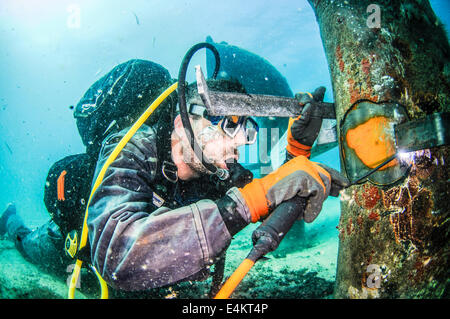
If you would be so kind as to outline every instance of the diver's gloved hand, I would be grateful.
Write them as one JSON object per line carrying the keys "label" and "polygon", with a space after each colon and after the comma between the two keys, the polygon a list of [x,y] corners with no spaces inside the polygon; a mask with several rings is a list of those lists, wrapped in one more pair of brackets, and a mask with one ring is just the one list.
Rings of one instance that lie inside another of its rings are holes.
{"label": "diver's gloved hand", "polygon": [[322,123],[322,117],[312,117],[311,114],[314,109],[317,105],[311,102],[322,102],[324,97],[325,87],[319,87],[312,94],[308,93],[296,93],[295,98],[301,107],[303,106],[302,114],[295,118],[290,118],[288,126],[288,134],[287,138],[288,144],[286,148],[288,153],[293,157],[303,155],[309,158],[311,153],[311,148],[319,133]]}
{"label": "diver's gloved hand", "polygon": [[215,175],[211,175],[211,178],[216,187],[217,191],[224,193],[232,187],[243,187],[247,184],[253,180],[253,173],[249,170],[244,167],[234,159],[231,161],[226,159],[226,164],[229,170],[230,177],[225,180],[221,180]]}
{"label": "diver's gloved hand", "polygon": [[317,216],[322,209],[323,201],[330,195],[337,196],[340,190],[349,183],[336,171],[324,165],[320,165],[307,159],[305,156],[297,156],[284,164],[276,170],[263,178],[255,179],[244,187],[239,189],[250,211],[252,222],[256,222],[267,216],[271,211],[283,202],[292,198],[297,195],[308,199],[303,218],[307,222],[312,222]]}

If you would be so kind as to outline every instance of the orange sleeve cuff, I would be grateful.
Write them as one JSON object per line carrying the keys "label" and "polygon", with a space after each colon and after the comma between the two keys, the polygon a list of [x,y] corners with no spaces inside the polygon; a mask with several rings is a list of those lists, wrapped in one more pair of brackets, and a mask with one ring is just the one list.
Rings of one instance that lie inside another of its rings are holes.
{"label": "orange sleeve cuff", "polygon": [[295,157],[300,156],[304,156],[308,158],[310,158],[311,152],[310,150],[311,148],[308,150],[302,149],[294,146],[288,143],[287,147],[286,148],[287,152],[288,152],[293,156]]}
{"label": "orange sleeve cuff", "polygon": [[293,137],[289,127],[287,138],[287,144],[286,149],[289,153],[295,157],[299,156],[301,155],[306,157],[309,158],[311,154],[311,146],[307,146],[300,143],[295,139]]}
{"label": "orange sleeve cuff", "polygon": [[267,216],[269,209],[269,203],[268,203],[265,195],[265,191],[263,186],[259,179],[254,179],[253,181],[242,188],[239,189],[249,209],[251,216],[251,220],[254,224],[259,221],[261,217]]}

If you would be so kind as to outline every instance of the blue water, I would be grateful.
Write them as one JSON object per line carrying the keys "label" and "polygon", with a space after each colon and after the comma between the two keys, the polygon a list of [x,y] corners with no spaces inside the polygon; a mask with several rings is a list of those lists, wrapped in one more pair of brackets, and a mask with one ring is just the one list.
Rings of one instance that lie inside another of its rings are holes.
{"label": "blue water", "polygon": [[[21,0],[1,0],[0,8],[0,209],[11,201],[16,202],[18,210],[30,227],[35,227],[49,219],[42,198],[47,171],[54,162],[67,155],[83,152],[83,148],[69,105],[75,105],[88,87],[116,65],[132,58],[140,58],[154,61],[166,67],[175,79],[181,60],[188,48],[210,35],[216,42],[224,41],[242,47],[267,59],[285,76],[293,91],[311,91],[321,84],[327,88],[325,101],[332,102],[331,82],[317,23],[313,12],[307,1],[240,0],[215,1],[99,0],[43,0],[39,1]],[[446,0],[432,0],[432,6],[446,26],[450,23],[450,3]],[[338,152],[336,148],[314,159],[339,169]],[[191,64],[204,63],[204,57],[197,56]],[[337,199],[331,199],[325,204],[338,207]],[[336,224],[339,214],[334,214],[332,222]]]}

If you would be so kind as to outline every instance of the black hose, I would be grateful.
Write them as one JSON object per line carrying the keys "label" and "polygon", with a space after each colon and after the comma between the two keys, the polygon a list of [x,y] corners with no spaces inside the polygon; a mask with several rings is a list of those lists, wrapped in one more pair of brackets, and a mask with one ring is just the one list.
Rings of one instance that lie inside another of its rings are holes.
{"label": "black hose", "polygon": [[260,258],[277,248],[282,240],[293,225],[296,220],[300,217],[303,218],[304,211],[306,207],[307,199],[299,196],[294,196],[293,198],[280,204],[261,224],[252,234],[253,248],[246,258],[256,262]]}
{"label": "black hose", "polygon": [[394,154],[388,158],[383,162],[376,167],[371,170],[367,173],[360,177],[355,181],[351,182],[346,188],[357,184],[379,170],[379,169],[387,164],[393,160],[397,157],[397,154]]}
{"label": "black hose", "polygon": [[204,167],[213,173],[217,172],[217,167],[210,163],[206,161],[202,151],[197,142],[195,138],[189,118],[187,109],[186,100],[186,75],[189,63],[193,55],[199,50],[203,48],[210,49],[214,54],[216,63],[215,68],[213,75],[213,78],[216,78],[220,67],[220,58],[219,53],[216,48],[212,45],[206,42],[202,42],[197,44],[190,48],[184,57],[179,71],[178,80],[178,86],[179,106],[181,119],[188,139],[193,150],[196,156],[202,163]]}

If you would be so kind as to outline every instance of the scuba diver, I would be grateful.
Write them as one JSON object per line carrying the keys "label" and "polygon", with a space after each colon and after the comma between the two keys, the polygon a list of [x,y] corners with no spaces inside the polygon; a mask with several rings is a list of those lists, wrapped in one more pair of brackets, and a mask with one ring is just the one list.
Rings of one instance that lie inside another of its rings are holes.
{"label": "scuba diver", "polygon": [[[320,212],[324,201],[329,195],[336,196],[347,182],[336,170],[309,160],[311,149],[321,127],[321,119],[309,117],[308,100],[323,99],[323,91],[296,95],[300,105],[306,105],[301,116],[289,120],[287,155],[286,162],[273,172],[261,178],[255,178],[237,162],[239,158],[238,147],[256,142],[258,128],[256,122],[249,117],[212,117],[193,111],[199,102],[196,87],[192,85],[186,86],[186,103],[190,110],[188,119],[181,114],[176,92],[171,93],[146,122],[138,129],[107,169],[103,179],[88,202],[89,193],[93,182],[117,145],[126,134],[139,113],[165,89],[174,82],[165,68],[153,62],[141,60],[131,60],[116,67],[89,88],[76,107],[74,113],[79,131],[86,148],[86,153],[66,157],[53,165],[47,178],[44,200],[52,218],[48,223],[34,230],[27,228],[11,203],[0,217],[0,235],[7,235],[26,259],[50,272],[67,275],[66,268],[73,263],[73,255],[92,264],[109,286],[122,291],[143,291],[185,281],[205,280],[210,274],[210,266],[218,262],[228,247],[234,235],[250,224],[262,221],[280,204],[296,196],[307,198],[308,202],[302,218],[307,222],[312,222]],[[207,79],[208,87],[222,91],[246,93],[238,81],[221,79]],[[74,253],[70,246],[79,239],[86,205],[90,207],[86,221],[89,245]],[[204,166],[204,161],[231,174],[227,182],[220,181]],[[204,159],[199,158],[190,141],[191,137],[185,129],[187,119]]]}

